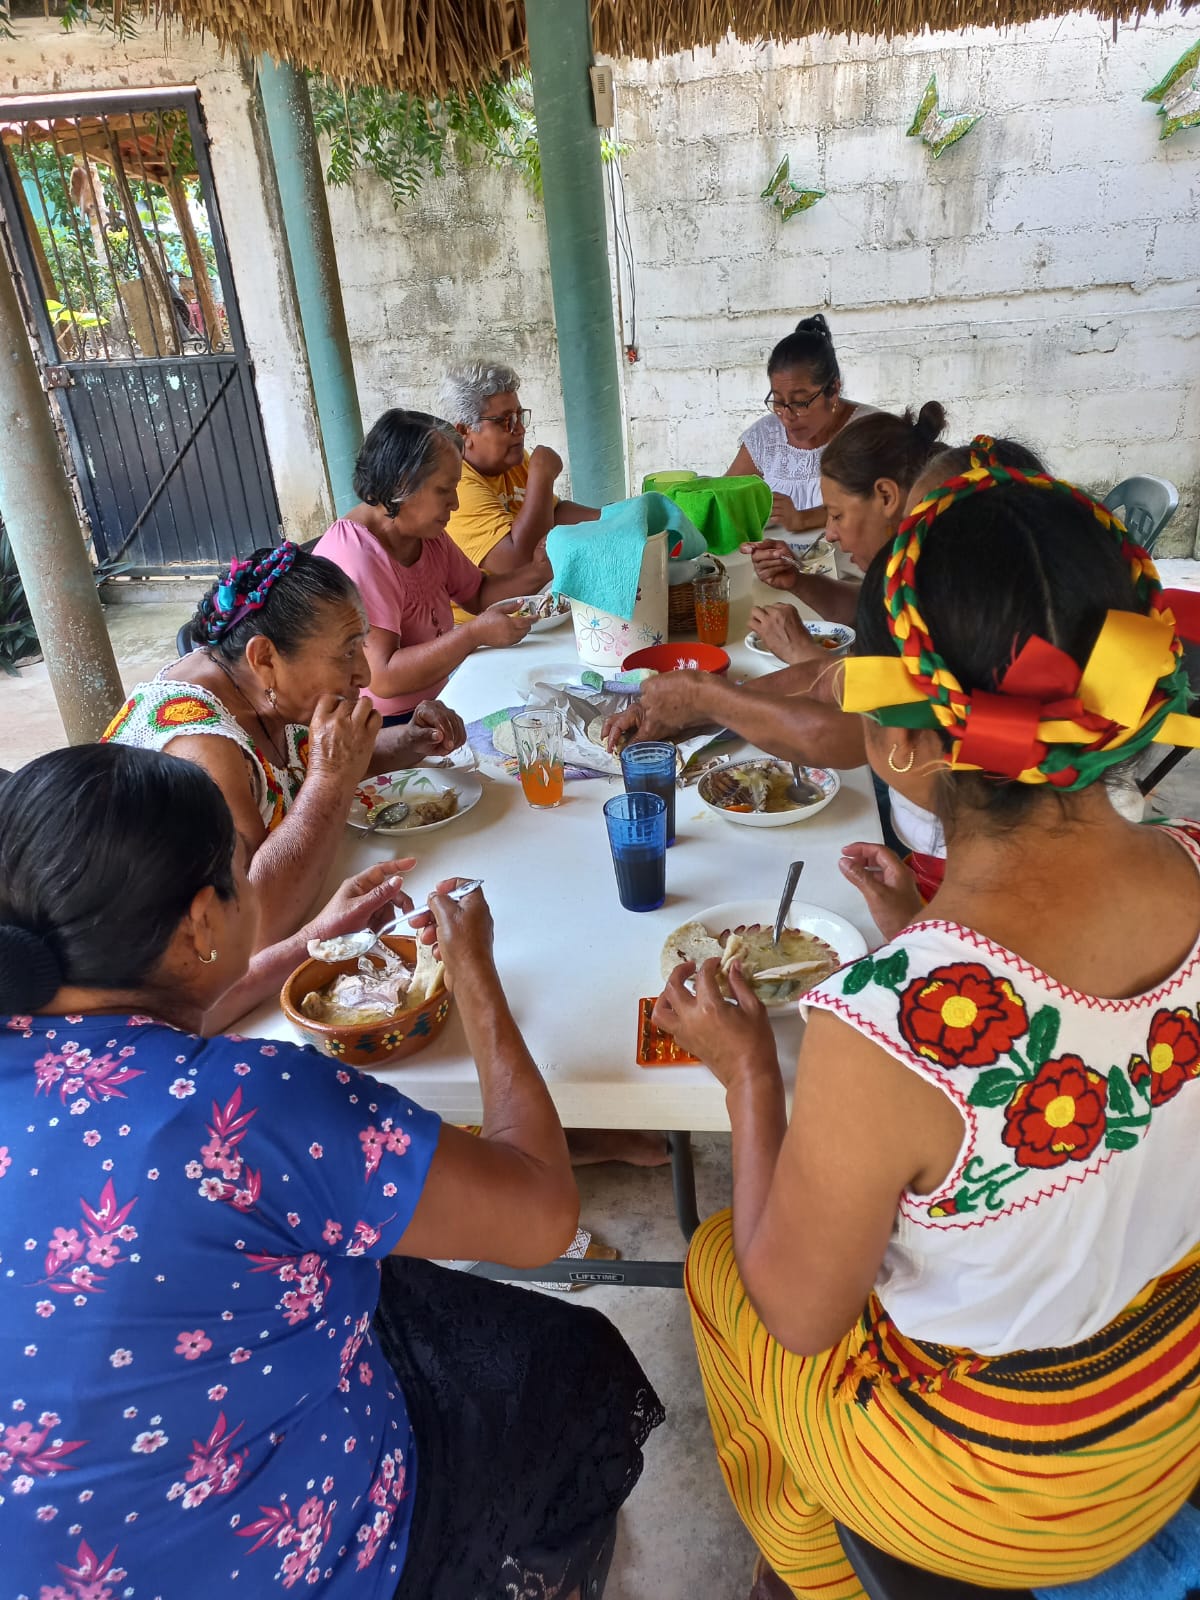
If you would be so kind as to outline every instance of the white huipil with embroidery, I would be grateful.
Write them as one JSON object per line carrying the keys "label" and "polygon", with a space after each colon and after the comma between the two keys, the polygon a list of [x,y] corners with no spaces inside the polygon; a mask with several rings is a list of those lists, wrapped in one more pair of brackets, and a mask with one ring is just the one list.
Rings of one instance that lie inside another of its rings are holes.
{"label": "white huipil with embroidery", "polygon": [[[964,1141],[945,1183],[927,1196],[906,1190],[875,1289],[889,1315],[904,1335],[996,1356],[1019,1350],[1072,1345],[1104,1328],[1158,1275],[1174,1266],[1200,1238],[1200,939],[1176,972],[1150,992],[1122,1001],[1088,996],[1064,987],[1011,952],[956,924],[932,920],[915,923],[874,955],[843,969],[804,998],[807,1004],[831,1011],[948,1096],[964,1119]],[[1200,868],[1200,825],[1171,823],[1169,830]]]}

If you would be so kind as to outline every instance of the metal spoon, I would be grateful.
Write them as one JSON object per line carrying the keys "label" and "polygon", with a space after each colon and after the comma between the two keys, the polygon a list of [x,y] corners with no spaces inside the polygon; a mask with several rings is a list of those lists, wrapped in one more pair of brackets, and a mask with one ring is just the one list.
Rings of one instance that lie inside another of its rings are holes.
{"label": "metal spoon", "polygon": [[364,831],[364,837],[368,836],[382,826],[390,827],[401,823],[409,816],[410,809],[409,804],[402,799],[379,806]]}
{"label": "metal spoon", "polygon": [[795,861],[789,865],[786,881],[773,927],[773,942],[777,947],[783,930],[787,915],[793,901],[798,882],[804,867],[804,861]]}
{"label": "metal spoon", "polygon": [[823,790],[808,778],[801,775],[799,764],[791,763],[792,780],[785,793],[785,797],[797,805],[806,806],[814,804],[824,798]]}
{"label": "metal spoon", "polygon": [[[385,934],[399,932],[411,925],[412,919],[428,908],[418,907],[412,912],[397,918],[377,932],[369,928],[329,939],[308,941],[308,952],[312,958],[332,963],[356,959],[369,953]],[[482,880],[471,880],[450,891],[445,898],[458,901],[482,886]]]}

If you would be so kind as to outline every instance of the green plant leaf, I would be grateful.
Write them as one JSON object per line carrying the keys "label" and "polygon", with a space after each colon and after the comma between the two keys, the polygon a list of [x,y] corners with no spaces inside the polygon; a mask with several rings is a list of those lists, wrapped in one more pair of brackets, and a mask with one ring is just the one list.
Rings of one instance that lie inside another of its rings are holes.
{"label": "green plant leaf", "polygon": [[971,1106],[995,1108],[1006,1104],[1025,1080],[1019,1075],[1004,1067],[982,1072],[973,1085],[968,1098]]}
{"label": "green plant leaf", "polygon": [[1030,1022],[1026,1051],[1030,1064],[1036,1069],[1040,1069],[1053,1054],[1058,1038],[1061,1017],[1057,1009],[1047,1005],[1035,1012]]}
{"label": "green plant leaf", "polygon": [[872,980],[875,970],[874,962],[869,958],[863,958],[852,967],[846,977],[843,984],[843,992],[850,995],[856,995],[862,992]]}
{"label": "green plant leaf", "polygon": [[1130,1085],[1122,1069],[1115,1065],[1110,1071],[1107,1078],[1107,1102],[1109,1110],[1119,1117],[1133,1116],[1135,1105]]}

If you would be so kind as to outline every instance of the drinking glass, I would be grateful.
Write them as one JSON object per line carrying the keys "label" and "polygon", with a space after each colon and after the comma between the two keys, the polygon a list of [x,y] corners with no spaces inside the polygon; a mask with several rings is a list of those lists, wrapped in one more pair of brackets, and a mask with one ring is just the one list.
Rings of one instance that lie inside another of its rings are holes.
{"label": "drinking glass", "polygon": [[563,747],[564,720],[561,710],[545,708],[528,710],[513,715],[512,720],[521,783],[526,800],[533,807],[541,809],[555,807],[562,803],[564,790]]}
{"label": "drinking glass", "polygon": [[725,572],[699,575],[694,582],[696,629],[699,641],[718,646],[725,645],[728,636],[729,616],[729,579]]}
{"label": "drinking glass", "polygon": [[666,803],[666,844],[669,848],[675,841],[675,809],[677,766],[678,760],[676,747],[672,743],[647,741],[627,745],[621,752],[621,763],[626,793],[647,792],[659,795]]}
{"label": "drinking glass", "polygon": [[604,812],[620,902],[625,909],[636,912],[652,911],[663,905],[665,894],[666,803],[658,794],[635,792],[614,796],[605,803]]}

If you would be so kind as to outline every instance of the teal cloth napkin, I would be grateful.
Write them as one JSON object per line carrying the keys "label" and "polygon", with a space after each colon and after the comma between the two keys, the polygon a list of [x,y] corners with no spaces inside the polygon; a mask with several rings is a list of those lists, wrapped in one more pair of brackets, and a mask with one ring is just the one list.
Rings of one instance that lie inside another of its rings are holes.
{"label": "teal cloth napkin", "polygon": [[1147,1544],[1114,1567],[1092,1579],[1035,1591],[1038,1600],[1151,1600],[1184,1600],[1188,1593],[1200,1586],[1200,1510],[1186,1503],[1172,1520]]}
{"label": "teal cloth napkin", "polygon": [[627,620],[633,618],[645,542],[656,533],[666,531],[668,548],[684,540],[682,556],[704,554],[706,541],[682,511],[664,496],[654,493],[611,504],[602,509],[599,521],[552,528],[547,539],[547,551],[554,573],[554,592]]}

